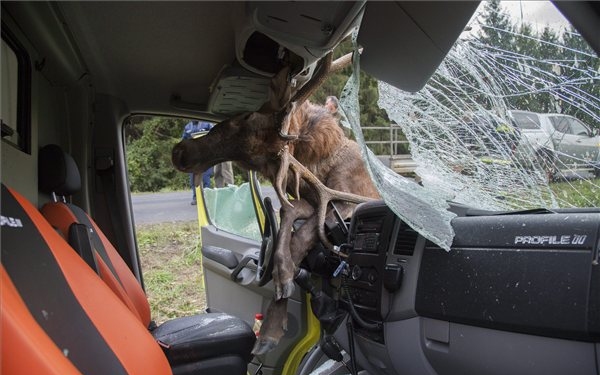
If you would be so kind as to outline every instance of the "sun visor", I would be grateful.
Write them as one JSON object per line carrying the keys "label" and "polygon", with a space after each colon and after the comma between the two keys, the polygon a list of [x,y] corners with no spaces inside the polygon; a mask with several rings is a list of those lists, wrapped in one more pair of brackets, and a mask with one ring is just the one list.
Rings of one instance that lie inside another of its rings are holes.
{"label": "sun visor", "polygon": [[269,86],[271,78],[251,72],[236,64],[232,64],[232,66],[227,66],[222,69],[212,86],[208,105],[208,111],[214,113],[226,115],[230,116],[239,113],[249,111],[256,111],[268,100]]}
{"label": "sun visor", "polygon": [[282,47],[289,51],[289,56],[294,75],[303,72],[337,45],[349,32],[352,28],[358,25],[366,1],[352,2],[309,1],[283,2],[261,1],[263,2],[249,2],[246,8],[246,12],[236,31],[236,57],[240,64],[245,68],[255,73],[268,76],[275,74],[281,67],[280,62]]}
{"label": "sun visor", "polygon": [[375,77],[405,91],[414,92],[420,90],[435,71],[463,30],[479,5],[478,1],[451,2],[447,1],[415,1],[411,2],[370,2],[366,4],[357,43],[364,49],[361,55],[361,68]]}

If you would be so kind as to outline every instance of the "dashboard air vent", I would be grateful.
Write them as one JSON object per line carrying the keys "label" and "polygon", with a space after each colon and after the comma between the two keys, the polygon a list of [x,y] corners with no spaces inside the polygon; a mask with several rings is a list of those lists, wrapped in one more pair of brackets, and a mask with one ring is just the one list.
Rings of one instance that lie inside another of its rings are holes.
{"label": "dashboard air vent", "polygon": [[394,254],[397,255],[412,256],[415,248],[417,239],[419,234],[414,230],[407,225],[403,223],[399,231],[396,241],[394,250]]}

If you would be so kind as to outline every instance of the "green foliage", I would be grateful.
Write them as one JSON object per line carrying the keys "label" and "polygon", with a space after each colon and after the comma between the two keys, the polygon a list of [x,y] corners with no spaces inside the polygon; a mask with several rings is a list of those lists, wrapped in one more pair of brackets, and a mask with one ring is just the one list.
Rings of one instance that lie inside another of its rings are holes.
{"label": "green foliage", "polygon": [[[360,76],[359,102],[361,110],[361,124],[366,141],[389,141],[389,129],[382,130],[372,129],[364,129],[364,127],[390,127],[390,122],[385,111],[378,107],[377,103],[379,96],[377,85],[377,80],[362,70]],[[352,72],[352,67],[347,67],[339,72],[329,76],[322,86],[317,89],[310,99],[313,103],[324,104],[327,96],[335,96],[339,98],[346,83]],[[333,58],[336,59],[352,51],[352,43],[349,38],[344,41],[335,49]],[[389,143],[369,146],[377,154],[390,154]]]}
{"label": "green foliage", "polygon": [[[539,71],[539,90],[521,95],[506,98],[511,108],[544,113],[558,112],[575,116],[592,127],[599,127],[598,114],[582,105],[586,101],[585,97],[600,97],[600,88],[598,74],[600,70],[600,61],[588,44],[572,26],[557,32],[547,26],[540,32],[535,32],[530,24],[522,22],[513,23],[509,15],[500,5],[499,0],[493,0],[484,4],[484,9],[479,21],[481,29],[477,37],[493,51],[511,51],[523,56],[523,65],[529,64]],[[561,78],[567,78],[572,82],[578,82],[576,87],[571,90],[555,89],[553,80],[556,73]],[[508,62],[515,72],[520,70],[516,63]],[[540,83],[547,79],[547,89]],[[479,103],[487,107],[489,103]],[[527,55],[535,60],[528,60]]]}
{"label": "green foliage", "polygon": [[491,46],[501,47],[502,49],[509,49],[513,42],[513,35],[504,31],[512,31],[513,27],[510,21],[510,17],[507,12],[503,11],[500,4],[500,0],[493,0],[485,3],[481,22],[483,27],[479,34],[481,40]]}
{"label": "green foliage", "polygon": [[[572,26],[566,30],[562,33],[562,37],[564,48],[562,48],[562,55],[566,60],[575,62],[570,66],[563,66],[562,76],[573,77],[581,76],[581,70],[592,72],[596,72],[595,79],[587,79],[581,86],[581,90],[587,93],[592,97],[600,98],[600,79],[597,73],[600,72],[600,59],[597,58],[595,53],[588,44],[577,32]],[[597,112],[595,119],[592,114],[584,111],[578,106],[564,104],[562,107],[563,113],[577,117],[587,124],[593,127],[600,128],[600,123],[597,119]],[[564,93],[567,97],[571,93]]]}
{"label": "green foliage", "polygon": [[176,170],[172,165],[170,157],[172,147],[180,140],[186,120],[173,118],[159,117],[152,117],[148,118],[134,118],[126,127],[125,133],[130,184],[131,190],[135,192],[144,191],[158,191],[162,189],[180,190],[187,188],[189,184],[189,176]]}

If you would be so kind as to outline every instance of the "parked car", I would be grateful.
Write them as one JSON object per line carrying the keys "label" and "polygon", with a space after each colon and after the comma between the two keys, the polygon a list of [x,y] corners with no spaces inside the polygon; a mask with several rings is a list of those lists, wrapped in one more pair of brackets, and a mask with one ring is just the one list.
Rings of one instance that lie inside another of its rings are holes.
{"label": "parked car", "polygon": [[455,131],[458,139],[475,155],[481,157],[491,157],[501,159],[510,159],[515,151],[521,136],[519,130],[510,124],[506,124],[487,112],[483,112],[465,115],[463,119],[464,123],[460,123]]}
{"label": "parked car", "polygon": [[581,171],[589,171],[600,177],[600,137],[598,129],[593,129],[574,117],[562,114],[546,113],[538,113],[514,110],[509,112],[515,124],[520,130],[523,138],[519,146],[519,153],[527,156],[533,154],[536,160],[551,177],[560,172],[565,173]]}
{"label": "parked car", "polygon": [[[363,204],[347,224],[335,218],[329,228],[336,233],[336,248],[314,247],[303,269],[310,273],[302,282],[315,288],[296,288],[287,305],[287,331],[273,351],[256,357],[249,354],[256,336],[251,328],[257,313],[265,313],[275,294],[273,283],[258,283],[266,250],[276,239],[276,219],[253,178],[236,198],[255,205],[249,211],[263,238],[255,238],[220,227],[205,205],[202,188],[198,188],[203,276],[209,311],[189,317],[178,317],[157,327],[151,321],[136,238],[123,129],[133,116],[168,116],[220,123],[240,114],[251,116],[267,102],[271,79],[284,63],[291,70],[281,78],[299,85],[311,79],[327,54],[359,26],[355,36],[362,49],[360,69],[408,93],[421,89],[462,34],[479,2],[379,1],[241,1],[153,2],[121,1],[2,1],[2,75],[1,210],[0,353],[2,374],[251,374],[472,375],[520,374],[539,375],[599,375],[600,347],[600,208],[509,211],[479,209],[475,197],[469,205],[447,201],[444,191],[435,215],[429,215],[433,195],[419,199],[406,194],[400,204],[420,206],[411,215],[435,225],[447,213],[455,240],[449,252],[429,240],[431,233],[418,233],[382,199]],[[598,53],[600,14],[597,2],[559,1],[555,3]],[[390,202],[399,200],[398,192],[410,182],[382,178]],[[218,213],[236,205],[212,207]],[[435,87],[444,89],[450,82],[442,81]],[[281,111],[268,117],[281,120]],[[447,159],[461,159],[448,151]]]}

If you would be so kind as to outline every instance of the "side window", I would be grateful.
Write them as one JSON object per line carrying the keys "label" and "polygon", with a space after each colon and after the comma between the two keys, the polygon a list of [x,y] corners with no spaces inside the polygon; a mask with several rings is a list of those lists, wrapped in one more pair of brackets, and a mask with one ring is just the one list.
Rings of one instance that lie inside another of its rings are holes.
{"label": "side window", "polygon": [[239,185],[231,185],[221,188],[214,188],[204,189],[204,193],[205,203],[209,220],[216,227],[237,235],[259,241],[261,236],[255,210],[252,200],[251,188],[249,182],[244,182]]}
{"label": "side window", "polygon": [[31,152],[30,126],[31,78],[30,60],[25,49],[7,28],[2,23],[2,35],[0,56],[1,80],[1,104],[0,108],[1,118],[1,132],[3,141],[27,153]]}
{"label": "side window", "polygon": [[582,136],[589,136],[589,129],[582,123],[578,120],[574,118],[571,118],[570,121],[571,125],[571,129],[570,129],[572,134]]}
{"label": "side window", "polygon": [[[125,121],[123,132],[135,226],[137,245],[140,257],[145,287],[151,307],[153,318],[159,323],[172,318],[190,315],[206,308],[202,277],[199,222],[206,219],[221,230],[254,239],[259,231],[252,204],[248,183],[243,181],[244,174],[235,170],[229,186],[221,188],[215,171],[206,175],[207,186],[194,203],[199,201],[200,205],[192,205],[191,175],[176,170],[171,163],[171,151],[174,145],[183,138],[193,138],[205,134],[208,129],[198,129],[194,126],[185,127],[190,123],[190,119],[159,116],[132,116]],[[203,185],[203,176],[195,176],[196,184]],[[203,122],[201,126],[211,127]],[[202,201],[206,208],[202,210]]]}
{"label": "side window", "polygon": [[[151,116],[132,116],[126,123],[124,133],[128,166],[129,181],[134,204],[134,211],[137,197],[148,193],[169,194],[172,206],[154,215],[156,220],[162,220],[159,215],[164,215],[164,221],[188,221],[201,222],[207,218],[209,223],[222,230],[251,239],[260,240],[260,233],[249,185],[246,181],[246,173],[236,169],[230,162],[218,164],[201,175],[183,173],[176,170],[171,163],[171,148],[182,139],[189,139],[204,136],[214,124],[207,121],[191,119]],[[197,198],[197,190],[193,186],[203,186],[203,195]],[[136,224],[147,220],[136,217]],[[195,205],[201,203],[200,208]]]}
{"label": "side window", "polygon": [[533,114],[519,113],[515,113],[513,116],[514,120],[519,128],[524,129],[540,129],[540,124],[537,115]]}
{"label": "side window", "polygon": [[568,119],[568,118],[560,116],[555,116],[550,118],[553,126],[556,131],[567,134],[570,134],[570,125]]}

